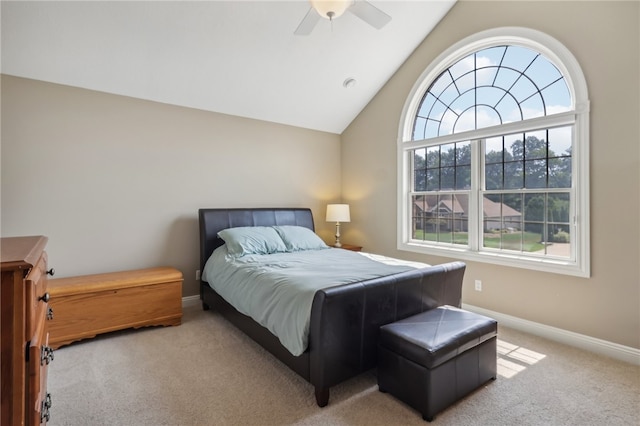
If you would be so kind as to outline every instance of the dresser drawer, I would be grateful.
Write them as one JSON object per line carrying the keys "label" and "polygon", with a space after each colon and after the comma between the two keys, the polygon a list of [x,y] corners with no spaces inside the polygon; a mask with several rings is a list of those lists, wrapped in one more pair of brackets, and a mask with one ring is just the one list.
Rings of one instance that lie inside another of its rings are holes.
{"label": "dresser drawer", "polygon": [[37,325],[36,332],[33,336],[29,344],[27,390],[26,388],[28,404],[26,410],[26,425],[34,426],[46,424],[49,419],[49,410],[51,406],[51,398],[47,391],[47,381],[48,367],[53,358],[53,351],[49,346],[49,335],[46,331],[46,326],[44,321]]}
{"label": "dresser drawer", "polygon": [[26,313],[25,311],[26,321],[25,337],[28,341],[33,336],[39,323],[44,322],[48,307],[49,296],[47,292],[47,274],[46,270],[47,264],[47,256],[46,252],[42,252],[42,254],[35,265],[31,269],[25,278],[26,294]]}

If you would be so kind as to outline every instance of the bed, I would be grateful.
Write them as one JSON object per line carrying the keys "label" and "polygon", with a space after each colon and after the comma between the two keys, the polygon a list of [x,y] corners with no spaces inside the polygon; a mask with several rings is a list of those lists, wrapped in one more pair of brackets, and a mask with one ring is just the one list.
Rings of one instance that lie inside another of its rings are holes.
{"label": "bed", "polygon": [[[315,390],[315,396],[318,406],[323,407],[328,404],[331,387],[375,367],[377,359],[377,341],[380,326],[445,304],[459,307],[461,302],[462,281],[466,265],[460,261],[445,264],[415,268],[375,278],[331,286],[315,291],[312,298],[308,329],[308,345],[300,355],[295,355],[268,329],[234,307],[215,291],[207,281],[200,280],[200,296],[204,310],[214,309],[294,371],[311,383]],[[200,243],[200,266],[202,271],[216,249],[226,243],[217,235],[222,231],[232,228],[249,227],[281,227],[294,226],[315,230],[311,209],[301,208],[259,208],[209,209],[199,209]],[[215,274],[210,273],[207,280],[215,281]]]}

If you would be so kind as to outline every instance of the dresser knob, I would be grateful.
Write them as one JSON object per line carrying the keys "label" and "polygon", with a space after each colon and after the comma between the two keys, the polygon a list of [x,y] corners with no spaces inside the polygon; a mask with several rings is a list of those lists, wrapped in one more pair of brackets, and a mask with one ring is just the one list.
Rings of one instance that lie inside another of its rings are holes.
{"label": "dresser knob", "polygon": [[47,274],[53,276],[55,274],[55,270],[54,268],[50,268],[50,269],[46,271]]}
{"label": "dresser knob", "polygon": [[46,302],[44,303],[48,303],[50,299],[50,296],[48,292],[47,292],[42,296],[37,299]]}
{"label": "dresser knob", "polygon": [[47,365],[54,360],[54,352],[52,348],[47,346],[42,346],[41,351],[41,365],[47,364]]}
{"label": "dresser knob", "polygon": [[42,401],[41,408],[41,419],[40,423],[48,422],[50,419],[50,409],[52,404],[51,400],[51,396],[49,392],[48,394],[47,392],[46,399]]}

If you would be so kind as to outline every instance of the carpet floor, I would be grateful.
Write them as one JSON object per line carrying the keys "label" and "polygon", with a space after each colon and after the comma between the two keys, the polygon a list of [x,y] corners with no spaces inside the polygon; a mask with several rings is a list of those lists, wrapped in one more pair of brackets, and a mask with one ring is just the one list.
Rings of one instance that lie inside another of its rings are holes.
{"label": "carpet floor", "polygon": [[[312,386],[277,360],[216,313],[195,306],[184,309],[183,325],[175,327],[155,327],[111,333],[63,347],[55,351],[55,359],[49,367],[48,386],[53,402],[49,426],[155,425],[426,425],[420,414],[388,394],[379,393],[374,370],[332,387],[329,405],[324,408],[317,407]],[[498,355],[498,378],[482,387],[438,415],[431,424],[438,425],[640,425],[640,367],[598,355],[504,327],[499,326]]]}

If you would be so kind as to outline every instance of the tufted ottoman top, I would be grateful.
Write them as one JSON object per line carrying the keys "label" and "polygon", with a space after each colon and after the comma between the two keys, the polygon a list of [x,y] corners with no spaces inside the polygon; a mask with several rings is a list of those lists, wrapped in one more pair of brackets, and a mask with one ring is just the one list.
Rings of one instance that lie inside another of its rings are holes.
{"label": "tufted ottoman top", "polygon": [[497,335],[497,320],[450,306],[441,306],[390,324],[385,325],[380,328],[380,345],[391,351],[427,368],[432,369],[445,362]]}

